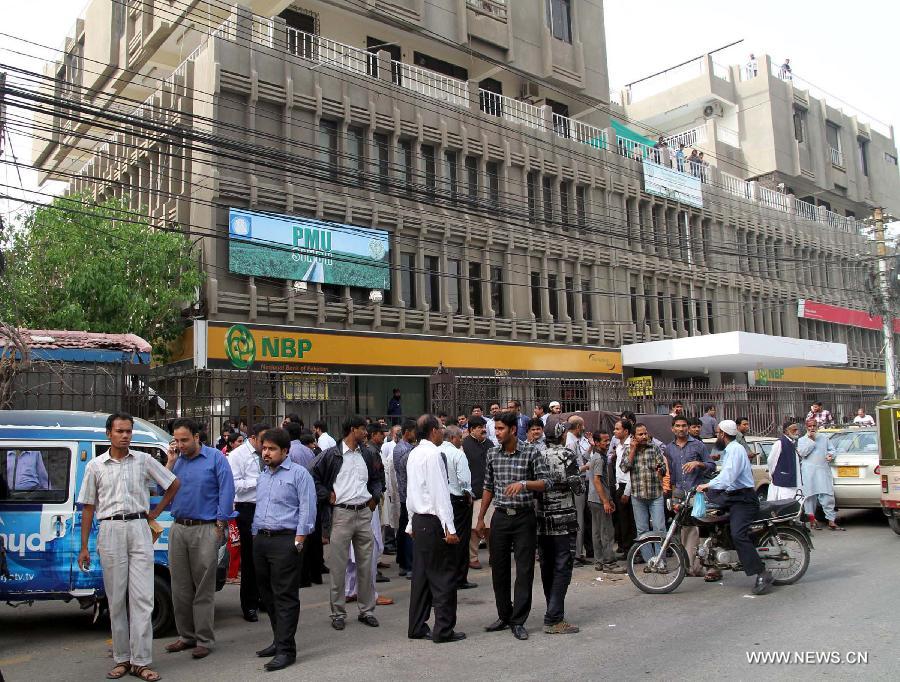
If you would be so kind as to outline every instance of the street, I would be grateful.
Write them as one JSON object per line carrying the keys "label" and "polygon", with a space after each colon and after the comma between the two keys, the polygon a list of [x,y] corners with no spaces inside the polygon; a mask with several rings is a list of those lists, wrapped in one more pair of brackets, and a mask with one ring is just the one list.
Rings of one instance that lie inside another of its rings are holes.
{"label": "street", "polygon": [[[465,679],[584,680],[617,678],[746,679],[811,679],[825,674],[832,678],[897,679],[896,618],[900,610],[900,593],[894,587],[900,538],[890,531],[879,511],[854,511],[840,514],[848,532],[816,531],[811,567],[801,582],[758,597],[750,596],[751,578],[727,573],[723,584],[707,584],[697,578],[687,578],[675,594],[658,596],[641,594],[626,576],[606,576],[588,567],[576,568],[567,603],[567,619],[581,627],[579,635],[547,636],[540,629],[544,603],[537,567],[533,606],[528,626],[531,637],[527,642],[516,641],[508,631],[490,634],[482,629],[496,618],[488,569],[469,573],[478,588],[460,593],[458,629],[468,635],[467,641],[441,646],[405,638],[409,582],[397,576],[395,566],[385,571],[392,582],[379,585],[397,604],[376,609],[382,627],[372,630],[354,619],[355,605],[350,604],[347,629],[339,634],[330,628],[327,585],[302,590],[297,664],[283,673],[266,673],[254,651],[270,643],[270,630],[264,613],[257,625],[244,622],[240,615],[237,585],[228,585],[217,596],[217,646],[209,658],[196,662],[187,654],[165,654],[162,647],[174,637],[154,641],[155,668],[168,680],[211,679],[235,680],[310,677],[321,680],[374,679]],[[110,666],[108,630],[91,629],[88,617],[73,604],[51,603],[16,609],[0,608],[0,669],[8,682],[43,680],[72,682],[103,679]],[[867,653],[867,664],[828,663],[748,664],[747,652],[829,652],[829,661]]]}

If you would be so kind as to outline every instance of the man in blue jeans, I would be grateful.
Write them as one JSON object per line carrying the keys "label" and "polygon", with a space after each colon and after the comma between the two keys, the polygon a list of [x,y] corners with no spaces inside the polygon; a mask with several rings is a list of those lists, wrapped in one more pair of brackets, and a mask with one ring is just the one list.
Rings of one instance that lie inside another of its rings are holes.
{"label": "man in blue jeans", "polygon": [[[631,501],[638,537],[650,530],[651,520],[654,531],[665,533],[665,508],[662,482],[666,472],[666,459],[660,448],[653,443],[645,424],[638,422],[635,427],[628,453],[619,464],[622,471],[631,474]],[[650,545],[645,545],[642,549],[642,556],[646,564],[652,557]],[[644,572],[650,572],[649,566],[645,566]]]}

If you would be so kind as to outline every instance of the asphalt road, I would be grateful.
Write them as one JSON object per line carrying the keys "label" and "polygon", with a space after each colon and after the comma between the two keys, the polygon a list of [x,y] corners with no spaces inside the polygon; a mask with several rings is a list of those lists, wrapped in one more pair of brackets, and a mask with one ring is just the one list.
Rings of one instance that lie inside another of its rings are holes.
{"label": "asphalt road", "polygon": [[[707,584],[698,579],[687,579],[675,594],[658,596],[641,594],[627,579],[595,581],[599,574],[589,567],[576,569],[567,602],[567,618],[581,627],[581,633],[568,636],[544,635],[540,627],[544,604],[536,568],[534,604],[528,625],[532,638],[520,643],[508,631],[488,634],[482,628],[496,618],[488,570],[472,571],[471,577],[480,587],[460,593],[458,629],[469,636],[464,642],[442,645],[405,639],[409,583],[388,569],[392,582],[379,586],[398,603],[376,610],[382,627],[371,629],[351,618],[341,634],[329,628],[328,592],[322,585],[301,592],[303,606],[298,634],[299,663],[283,672],[267,673],[252,652],[270,643],[269,623],[248,624],[240,618],[237,586],[228,585],[217,596],[217,649],[206,660],[194,661],[186,654],[165,654],[162,647],[171,639],[155,640],[155,666],[166,680],[230,680],[283,679],[312,676],[316,680],[499,679],[530,680],[669,679],[795,679],[832,678],[896,679],[900,655],[897,636],[900,617],[900,592],[897,588],[900,537],[891,532],[879,511],[842,513],[848,532],[817,531],[811,567],[801,582],[755,598],[750,595],[751,579],[739,574],[726,574],[723,583]],[[73,604],[43,604],[15,609],[0,606],[0,669],[8,682],[101,680],[110,666],[108,632],[90,628],[88,618]],[[841,657],[842,663],[749,664],[746,652],[824,652]],[[846,661],[860,651],[869,662],[849,665]]]}

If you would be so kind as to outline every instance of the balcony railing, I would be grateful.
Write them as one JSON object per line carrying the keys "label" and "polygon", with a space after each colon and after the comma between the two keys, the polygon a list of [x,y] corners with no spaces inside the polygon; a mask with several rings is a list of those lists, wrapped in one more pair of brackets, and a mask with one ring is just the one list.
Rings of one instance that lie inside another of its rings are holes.
{"label": "balcony railing", "polygon": [[596,148],[607,149],[608,141],[606,130],[566,117],[557,114],[553,114],[553,124],[556,134]]}
{"label": "balcony railing", "polygon": [[707,141],[706,126],[699,126],[667,137],[666,136],[665,140],[670,148],[674,152],[682,144],[686,147],[694,147]]}
{"label": "balcony railing", "polygon": [[799,200],[795,200],[795,214],[810,221],[818,221],[818,213],[817,208],[815,205],[805,201]]}
{"label": "balcony railing", "polygon": [[479,92],[481,110],[487,114],[500,117],[508,121],[525,125],[534,128],[545,129],[544,117],[542,108],[502,95],[482,89]]}
{"label": "balcony railing", "polygon": [[713,75],[727,82],[731,82],[731,75],[729,67],[715,62],[713,62]]}
{"label": "balcony railing", "polygon": [[370,73],[370,62],[376,56],[362,49],[351,46],[317,35],[307,33],[291,27],[286,27],[287,51],[292,54],[320,63],[357,73],[366,74]]}
{"label": "balcony railing", "polygon": [[758,192],[759,202],[763,205],[773,209],[785,212],[789,212],[789,200],[788,196],[781,193],[759,185]]}
{"label": "balcony railing", "polygon": [[466,0],[467,6],[477,12],[483,14],[490,16],[504,22],[507,21],[507,5],[506,0]]}
{"label": "balcony railing", "polygon": [[751,185],[748,182],[742,179],[723,171],[720,174],[723,188],[731,194],[747,199],[752,199]]}
{"label": "balcony railing", "polygon": [[392,60],[392,70],[395,80],[399,77],[398,85],[402,87],[432,99],[439,100],[458,107],[467,108],[469,104],[469,98],[468,83],[439,73],[416,66]]}
{"label": "balcony railing", "polygon": [[831,147],[830,150],[831,161],[832,165],[837,167],[844,168],[844,163],[843,154],[841,150],[833,147]]}
{"label": "balcony railing", "polygon": [[718,125],[716,131],[717,140],[736,148],[740,146],[740,137],[738,132],[724,126]]}

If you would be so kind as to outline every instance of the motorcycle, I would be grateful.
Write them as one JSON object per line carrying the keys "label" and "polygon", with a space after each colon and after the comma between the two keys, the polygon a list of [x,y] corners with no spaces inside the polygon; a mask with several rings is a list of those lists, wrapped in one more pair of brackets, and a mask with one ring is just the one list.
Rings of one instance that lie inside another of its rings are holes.
{"label": "motorcycle", "polygon": [[[640,536],[632,546],[626,558],[628,575],[636,587],[645,593],[656,594],[669,593],[676,590],[688,573],[690,563],[680,539],[680,531],[683,527],[694,526],[708,530],[708,537],[701,541],[697,554],[704,569],[742,571],[742,567],[731,538],[728,513],[710,507],[703,518],[692,517],[692,504],[697,492],[691,489],[686,495],[677,490],[673,498],[674,518],[665,534],[651,531]],[[773,573],[775,585],[788,585],[799,581],[808,569],[812,544],[810,533],[803,520],[803,496],[799,493],[794,499],[760,503],[759,512],[750,530],[750,534],[767,569]]]}

